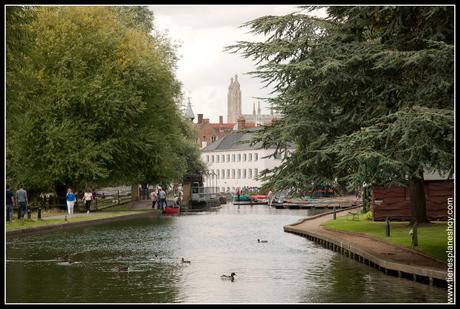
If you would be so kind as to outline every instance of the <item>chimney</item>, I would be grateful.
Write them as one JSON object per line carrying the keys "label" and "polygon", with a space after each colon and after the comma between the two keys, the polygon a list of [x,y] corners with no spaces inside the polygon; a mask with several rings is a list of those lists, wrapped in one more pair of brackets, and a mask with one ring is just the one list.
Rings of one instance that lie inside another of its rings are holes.
{"label": "chimney", "polygon": [[238,118],[237,123],[237,130],[240,130],[245,128],[245,119],[242,115]]}
{"label": "chimney", "polygon": [[223,116],[219,116],[219,124],[223,124]]}
{"label": "chimney", "polygon": [[205,119],[203,119],[203,124],[209,124],[209,119],[207,118]]}
{"label": "chimney", "polygon": [[196,123],[201,124],[203,121],[203,114],[197,114],[198,116],[198,122]]}

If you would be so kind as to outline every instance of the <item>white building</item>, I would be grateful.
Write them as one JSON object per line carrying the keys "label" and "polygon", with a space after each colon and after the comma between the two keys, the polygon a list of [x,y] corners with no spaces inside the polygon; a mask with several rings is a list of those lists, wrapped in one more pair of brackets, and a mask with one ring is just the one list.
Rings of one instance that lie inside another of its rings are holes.
{"label": "white building", "polygon": [[242,131],[235,131],[202,149],[201,158],[207,165],[210,173],[204,177],[204,187],[217,187],[219,192],[234,191],[238,188],[249,187],[254,187],[261,188],[262,182],[257,178],[264,169],[271,169],[281,164],[281,155],[276,158],[264,158],[274,152],[274,149],[261,149],[261,143],[250,146],[249,141],[254,135],[255,131],[260,128],[248,129],[246,134]]}

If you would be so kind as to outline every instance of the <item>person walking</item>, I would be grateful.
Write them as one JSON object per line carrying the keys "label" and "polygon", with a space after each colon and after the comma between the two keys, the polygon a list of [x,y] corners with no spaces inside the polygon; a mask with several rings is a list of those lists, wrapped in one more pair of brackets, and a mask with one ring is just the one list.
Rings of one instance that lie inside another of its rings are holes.
{"label": "person walking", "polygon": [[12,221],[13,215],[14,196],[14,195],[11,191],[9,186],[7,184],[6,189],[6,221],[8,222]]}
{"label": "person walking", "polygon": [[17,192],[16,190],[16,201],[18,204],[19,217],[21,220],[24,216],[27,210],[28,201],[27,192],[24,188],[24,187],[22,184]]}
{"label": "person walking", "polygon": [[69,187],[67,191],[66,198],[67,206],[69,215],[73,215],[74,211],[74,206],[76,201],[76,197],[74,193],[73,193],[71,188]]}
{"label": "person walking", "polygon": [[165,210],[163,209],[167,206],[166,201],[166,193],[161,187],[158,196],[159,194],[159,206],[161,210]]}
{"label": "person walking", "polygon": [[179,189],[177,198],[176,203],[177,206],[180,207],[182,203],[183,193],[184,192],[180,189]]}
{"label": "person walking", "polygon": [[158,196],[157,191],[156,193],[156,189],[153,189],[151,193],[150,192],[150,196],[152,203],[152,209],[154,209],[157,202]]}
{"label": "person walking", "polygon": [[268,205],[270,206],[272,205],[273,195],[272,191],[270,190],[267,195],[268,201]]}
{"label": "person walking", "polygon": [[85,203],[85,208],[87,212],[88,215],[90,212],[91,203],[93,198],[93,193],[87,188],[85,191],[83,198],[83,199]]}

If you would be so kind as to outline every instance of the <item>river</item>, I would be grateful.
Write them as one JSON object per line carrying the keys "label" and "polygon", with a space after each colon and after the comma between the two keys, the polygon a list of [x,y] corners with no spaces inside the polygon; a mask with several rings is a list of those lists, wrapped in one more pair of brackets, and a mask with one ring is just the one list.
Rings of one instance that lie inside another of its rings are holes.
{"label": "river", "polygon": [[[447,301],[446,290],[385,275],[381,272],[324,248],[302,237],[284,232],[282,227],[304,217],[316,214],[315,210],[279,210],[261,205],[238,207],[227,203],[221,210],[185,215],[135,219],[128,221],[105,223],[87,227],[32,236],[9,239],[6,244],[6,303],[389,303],[419,302],[424,303],[443,303]],[[236,272],[235,280],[221,280],[220,275]],[[69,255],[73,263],[69,264],[60,260],[64,255]],[[128,267],[128,272],[118,272],[119,267]],[[267,240],[267,243],[258,243],[257,239]],[[191,263],[181,263],[183,257]]]}

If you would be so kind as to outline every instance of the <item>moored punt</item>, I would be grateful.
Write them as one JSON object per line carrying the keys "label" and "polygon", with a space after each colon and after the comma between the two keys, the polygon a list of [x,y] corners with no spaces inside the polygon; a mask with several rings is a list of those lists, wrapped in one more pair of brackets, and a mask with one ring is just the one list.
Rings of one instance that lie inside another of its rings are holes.
{"label": "moored punt", "polygon": [[342,209],[357,206],[354,204],[326,204],[304,203],[293,203],[285,202],[283,203],[273,203],[272,206],[278,209],[333,209],[334,207],[337,209]]}
{"label": "moored punt", "polygon": [[266,205],[269,203],[266,201],[239,201],[241,202],[236,201],[232,203],[235,205]]}
{"label": "moored punt", "polygon": [[165,207],[163,211],[163,214],[179,214],[180,212],[180,207]]}

